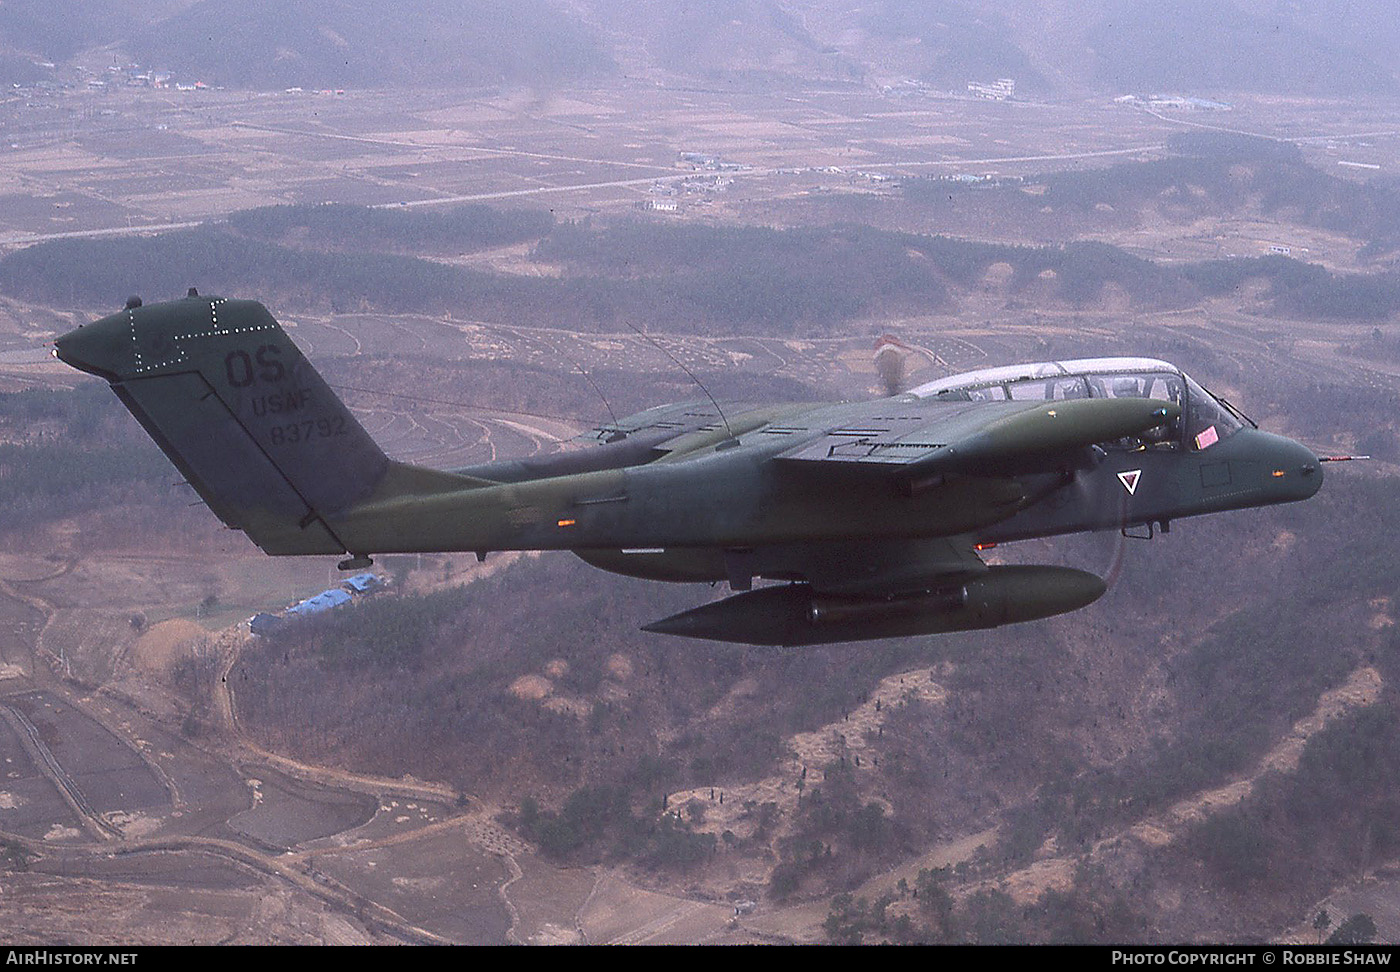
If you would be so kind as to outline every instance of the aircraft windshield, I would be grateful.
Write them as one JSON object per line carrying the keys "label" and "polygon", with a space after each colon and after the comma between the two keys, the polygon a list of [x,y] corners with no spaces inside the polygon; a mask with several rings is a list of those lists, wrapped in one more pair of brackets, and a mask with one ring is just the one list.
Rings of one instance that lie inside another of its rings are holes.
{"label": "aircraft windshield", "polygon": [[1110,358],[1028,364],[988,369],[952,376],[922,385],[907,394],[915,398],[963,401],[1034,400],[1048,401],[1081,398],[1151,398],[1182,405],[1183,417],[1139,437],[1112,445],[1130,448],[1144,447],[1206,449],[1244,426],[1238,415],[1171,364],[1152,359]]}
{"label": "aircraft windshield", "polygon": [[1207,448],[1242,428],[1244,423],[1238,415],[1189,378],[1184,376],[1188,390],[1185,417],[1186,441],[1189,447],[1199,451]]}

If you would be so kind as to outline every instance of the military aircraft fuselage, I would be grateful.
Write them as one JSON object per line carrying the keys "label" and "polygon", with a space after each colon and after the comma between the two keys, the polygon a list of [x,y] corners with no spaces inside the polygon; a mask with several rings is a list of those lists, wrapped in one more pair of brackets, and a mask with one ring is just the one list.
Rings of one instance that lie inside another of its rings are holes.
{"label": "military aircraft fuselage", "polygon": [[[1298,443],[1263,431],[1165,361],[1129,358],[1037,363],[951,376],[890,398],[860,403],[745,405],[697,401],[661,407],[599,426],[561,453],[443,471],[408,465],[386,456],[261,304],[192,295],[183,300],[126,309],[57,339],[54,351],[64,362],[104,378],[217,516],[272,554],[351,553],[346,565],[362,566],[372,554],[431,551],[570,550],[596,566],[627,575],[669,581],[727,581],[739,595],[656,623],[649,630],[766,644],[805,644],[991,626],[1072,610],[1102,594],[1102,582],[1086,572],[1056,567],[990,568],[975,553],[986,544],[1073,532],[1167,524],[1182,517],[1305,499],[1317,491],[1323,478],[1318,458]],[[783,581],[785,587],[750,590],[756,578]]]}
{"label": "military aircraft fuselage", "polygon": [[766,443],[743,449],[723,443],[691,452],[682,459],[501,485],[460,495],[398,498],[356,510],[343,525],[355,548],[401,553],[441,545],[460,550],[561,549],[608,547],[736,547],[809,541],[951,536],[968,533],[989,542],[1137,525],[1308,498],[1320,484],[1322,473],[1313,454],[1292,440],[1248,428],[1208,453],[1106,451],[1092,468],[1017,478],[956,477],[912,491],[900,482],[873,478],[856,469],[821,475],[772,461],[790,442]]}

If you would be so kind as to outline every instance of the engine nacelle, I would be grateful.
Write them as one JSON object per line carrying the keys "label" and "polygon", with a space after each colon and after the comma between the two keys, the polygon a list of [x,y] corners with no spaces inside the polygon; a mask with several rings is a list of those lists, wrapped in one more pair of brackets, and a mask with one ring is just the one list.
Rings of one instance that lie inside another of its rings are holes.
{"label": "engine nacelle", "polygon": [[1076,610],[1097,600],[1107,589],[1101,577],[1073,568],[1040,565],[994,566],[961,584],[952,587],[894,596],[838,596],[816,593],[806,584],[775,585],[733,596],[650,623],[644,630],[688,637],[758,645],[797,646],[974,630],[1039,619]]}

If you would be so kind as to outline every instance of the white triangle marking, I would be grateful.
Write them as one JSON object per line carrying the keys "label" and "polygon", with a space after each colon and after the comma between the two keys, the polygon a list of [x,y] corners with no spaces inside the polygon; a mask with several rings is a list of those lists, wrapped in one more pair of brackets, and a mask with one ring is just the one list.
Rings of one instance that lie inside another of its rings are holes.
{"label": "white triangle marking", "polygon": [[1121,483],[1130,495],[1134,495],[1140,480],[1142,469],[1136,469],[1118,473],[1117,477]]}

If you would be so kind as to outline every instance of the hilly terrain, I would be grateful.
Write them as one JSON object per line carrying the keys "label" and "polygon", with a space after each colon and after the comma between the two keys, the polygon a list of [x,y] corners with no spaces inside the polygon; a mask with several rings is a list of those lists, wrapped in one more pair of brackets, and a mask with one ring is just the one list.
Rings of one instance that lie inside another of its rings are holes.
{"label": "hilly terrain", "polygon": [[968,81],[1014,78],[1023,97],[1066,97],[1092,93],[1175,92],[1217,97],[1240,91],[1305,96],[1372,96],[1395,92],[1400,33],[1373,5],[1324,0],[1289,3],[1196,0],[1167,4],[1138,0],[1036,3],[1029,0],[936,0],[918,4],[840,0],[731,0],[700,5],[679,0],[525,0],[521,2],[420,0],[388,7],[359,0],[317,0],[293,5],[225,0],[166,0],[151,5],[115,0],[62,5],[12,0],[0,9],[0,65],[15,81],[31,81],[36,62],[81,62],[92,70],[129,59],[192,81],[253,89],[514,85],[546,90],[565,82],[627,77],[756,84],[817,81],[840,84],[897,84],[910,80],[945,91],[964,92]]}
{"label": "hilly terrain", "polygon": [[[242,646],[235,667],[238,725],[260,748],[347,773],[430,781],[498,808],[498,819],[559,867],[608,868],[647,888],[684,887],[701,901],[761,901],[766,914],[815,902],[831,909],[825,935],[836,941],[1164,941],[1234,939],[1278,934],[1314,903],[1400,853],[1388,837],[1400,816],[1392,782],[1400,772],[1394,645],[1393,465],[1339,471],[1309,504],[1181,522],[1150,545],[1109,535],[1015,544],[987,555],[996,561],[1072,563],[1114,579],[1106,598],[1075,615],[996,631],[788,651],[674,642],[637,631],[638,624],[692,604],[707,591],[603,575],[564,554],[487,561],[492,572],[463,586],[459,557],[383,557],[398,592]],[[89,558],[129,550],[134,526],[147,550],[208,533],[208,514],[190,508],[154,449],[100,387],[0,396],[6,446],[0,465],[7,498],[0,525],[11,549],[52,550],[79,520]],[[1239,362],[1228,341],[1201,342],[1173,329],[1145,325],[1077,337],[1056,335],[1056,354],[1162,352],[1223,387],[1267,426],[1318,444],[1366,428],[1366,445],[1396,459],[1395,394],[1359,391],[1273,354],[1261,373],[1257,349]],[[329,380],[361,405],[397,395],[408,416],[475,395],[497,408],[597,411],[588,387],[570,375],[501,364],[458,365],[394,355],[318,360]],[[169,674],[189,739],[220,739],[218,672],[192,653]],[[657,379],[595,372],[623,406],[686,395]],[[74,652],[73,676],[95,687],[116,678],[112,661]],[[746,396],[789,399],[821,391],[769,380],[742,389]],[[203,603],[214,610],[237,610],[228,587],[210,577]],[[905,868],[906,887],[866,891],[889,868]],[[77,467],[40,462],[60,435]],[[1001,339],[1030,355],[1037,335],[1002,332]],[[979,834],[962,854],[910,864]],[[52,623],[49,645],[69,637]]]}
{"label": "hilly terrain", "polygon": [[[233,213],[195,228],[151,236],[59,240],[37,244],[0,259],[0,293],[28,301],[97,305],[131,280],[144,280],[153,293],[176,293],[192,279],[215,291],[261,294],[281,307],[459,315],[543,326],[566,320],[579,330],[616,331],[639,319],[666,331],[825,337],[872,318],[950,311],[1002,293],[1007,307],[1116,308],[1139,313],[1184,309],[1205,299],[1250,294],[1254,308],[1298,319],[1364,322],[1400,314],[1400,273],[1394,266],[1400,220],[1400,190],[1383,178],[1363,182],[1340,178],[1307,163],[1292,143],[1214,134],[1176,135],[1161,159],[979,184],[906,177],[894,193],[881,196],[831,193],[783,204],[784,219],[794,224],[835,217],[837,224],[777,227],[658,222],[628,215],[606,220],[558,221],[548,211],[470,206],[417,210],[340,205],[269,207]],[[1282,251],[1259,256],[1228,252],[1202,228],[1225,221],[1286,222],[1345,241],[1326,264]],[[1201,240],[1181,256],[1110,243],[1163,223]],[[523,247],[529,259],[521,270],[503,272],[471,257],[507,247]],[[996,234],[1039,244],[988,242]],[[932,225],[948,233],[933,235],[908,229]]]}
{"label": "hilly terrain", "polygon": [[[782,909],[826,901],[830,941],[1170,941],[1275,935],[1317,901],[1400,852],[1385,836],[1400,817],[1390,782],[1400,771],[1394,654],[1393,463],[1400,460],[1397,394],[1290,355],[1298,331],[1340,334],[1338,352],[1382,362],[1400,357],[1387,330],[1400,306],[1365,304],[1385,269],[1337,274],[1285,257],[1180,265],[1151,263],[1092,239],[1066,247],[1005,246],[836,225],[787,230],[603,220],[558,224],[540,213],[471,207],[432,214],[344,207],[286,207],[240,213],[204,235],[36,245],[0,262],[9,299],[64,302],[45,280],[153,278],[126,258],[206,281],[219,264],[234,291],[262,290],[314,319],[377,259],[395,259],[363,307],[403,307],[426,281],[395,268],[448,267],[433,257],[524,245],[548,273],[498,305],[480,304],[485,274],[441,305],[535,328],[529,340],[576,351],[526,362],[447,360],[386,345],[373,355],[317,358],[355,407],[393,408],[425,430],[462,406],[569,415],[597,414],[599,386],[619,410],[695,394],[668,361],[657,371],[592,366],[582,382],[573,353],[610,347],[637,280],[652,297],[646,311],[706,373],[715,395],[746,400],[815,400],[833,393],[792,371],[745,375],[705,340],[798,330],[789,350],[910,302],[956,318],[1000,297],[1005,324],[906,335],[954,354],[994,340],[1002,357],[1159,354],[1208,379],[1267,426],[1324,449],[1371,452],[1383,461],[1370,472],[1337,467],[1322,495],[1305,505],[1183,522],[1149,545],[1108,535],[1009,545],[991,559],[1078,565],[1113,578],[1109,596],[1074,616],[987,632],[789,651],[673,642],[637,631],[640,624],[695,604],[697,589],[602,575],[565,554],[501,559],[466,587],[453,557],[384,557],[398,593],[245,645],[238,656],[237,723],[262,748],[344,771],[436,781],[498,808],[498,819],[558,867],[612,868],[639,885]],[[198,522],[152,446],[98,388],[0,397],[8,443],[0,454],[0,528],[16,545],[51,546],[77,512],[88,545],[122,547],[123,524],[141,523],[146,543],[175,543]],[[1234,144],[1230,152],[1042,177],[1040,200],[1102,216],[1093,202],[1109,199],[1118,215],[1177,195],[1203,208],[1258,205],[1255,191],[1236,193],[1239,167],[1273,167],[1323,195],[1343,192],[1286,151]],[[212,671],[191,660],[172,674],[192,738],[220,733]],[[569,281],[586,281],[601,331],[595,338],[545,329],[578,296]],[[656,300],[659,280],[726,286],[739,304]],[[457,325],[429,315],[412,327],[455,357]],[[229,256],[231,241],[284,267],[285,279]],[[1335,300],[1302,301],[1299,281],[1327,281]],[[1103,306],[1103,291],[1117,288],[1137,307],[1128,317]],[[846,296],[807,304],[782,294],[820,293],[829,280]],[[1266,331],[1251,316],[1263,306],[1289,323]],[[1039,327],[1015,323],[1023,301],[1033,301]],[[1354,223],[1357,246],[1389,231]],[[787,321],[764,311],[768,301],[797,310]],[[746,274],[763,253],[765,290]],[[876,879],[893,868],[905,876],[902,889]],[[985,282],[998,264],[1008,271],[992,292]],[[1291,206],[1290,219],[1314,219],[1309,205]],[[970,841],[948,859],[928,850]],[[1183,309],[1209,324],[1174,325]]]}

